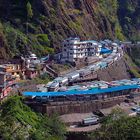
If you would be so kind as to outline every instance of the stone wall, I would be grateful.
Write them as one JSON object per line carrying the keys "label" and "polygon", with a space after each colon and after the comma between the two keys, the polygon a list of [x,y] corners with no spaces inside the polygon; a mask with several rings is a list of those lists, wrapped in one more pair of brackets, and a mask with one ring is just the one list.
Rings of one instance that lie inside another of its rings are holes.
{"label": "stone wall", "polygon": [[124,58],[123,58],[119,60],[114,63],[107,68],[99,71],[97,73],[99,81],[100,80],[108,81],[119,80],[124,79],[128,79],[130,78],[129,69],[126,63],[125,62]]}
{"label": "stone wall", "polygon": [[104,100],[92,101],[85,101],[69,102],[61,102],[61,104],[59,103],[54,103],[50,105],[48,104],[39,104],[35,103],[33,104],[29,104],[29,106],[30,106],[36,111],[44,114],[45,113],[49,115],[51,115],[55,113],[60,115],[74,113],[86,113],[95,111],[101,109],[110,107],[120,103],[124,101],[125,97],[126,96],[118,96],[120,97],[109,98]]}

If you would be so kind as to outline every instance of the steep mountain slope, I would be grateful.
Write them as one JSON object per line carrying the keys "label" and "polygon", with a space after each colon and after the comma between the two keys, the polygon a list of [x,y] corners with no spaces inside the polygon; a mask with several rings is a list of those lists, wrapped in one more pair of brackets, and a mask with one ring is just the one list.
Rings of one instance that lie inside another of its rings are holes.
{"label": "steep mountain slope", "polygon": [[[123,35],[122,28],[124,24],[125,17],[121,14],[125,11],[127,15],[128,8],[125,7],[128,5],[124,5],[122,0],[105,0],[107,1],[101,0],[15,0],[0,0],[0,6],[1,11],[0,14],[0,18],[3,25],[1,27],[4,31],[3,35],[8,48],[10,56],[12,56],[16,53],[24,54],[28,50],[32,50],[39,55],[43,55],[47,53],[53,53],[53,48],[58,51],[61,47],[61,41],[66,38],[70,36],[78,36],[84,39],[96,39],[109,38],[113,39],[117,38],[122,40],[126,37],[132,37],[127,31],[124,31],[125,35]],[[132,9],[138,14],[137,10],[138,10],[139,5],[138,0],[132,0],[135,1],[135,8]],[[136,32],[136,28],[139,22],[132,24],[131,29]],[[127,21],[125,21],[125,25],[129,25]],[[4,49],[7,51],[8,49]]]}
{"label": "steep mountain slope", "polygon": [[118,0],[119,5],[118,14],[119,19],[123,29],[124,34],[129,38],[127,39],[134,40],[140,40],[140,1],[138,0]]}
{"label": "steep mountain slope", "polygon": [[31,110],[31,108],[26,105],[23,101],[24,101],[22,97],[18,96],[12,96],[14,97],[9,97],[7,100],[2,103],[0,110],[0,139],[3,140],[28,140],[26,139],[33,140],[64,140],[65,138],[64,133],[65,135],[65,127],[63,123],[59,121],[58,117],[54,116],[53,116],[50,118],[49,118],[45,115],[38,114],[35,112]]}

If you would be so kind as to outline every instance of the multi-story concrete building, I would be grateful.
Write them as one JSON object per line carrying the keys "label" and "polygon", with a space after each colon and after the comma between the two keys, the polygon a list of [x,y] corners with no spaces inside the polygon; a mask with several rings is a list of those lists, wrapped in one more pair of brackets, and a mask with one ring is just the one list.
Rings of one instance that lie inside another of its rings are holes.
{"label": "multi-story concrete building", "polygon": [[100,54],[100,50],[101,52],[102,45],[98,43],[99,42],[93,40],[85,41],[80,41],[80,39],[78,38],[70,38],[66,39],[63,43],[62,51],[61,60],[62,62],[66,62],[66,61],[70,62],[74,62],[78,60],[79,59],[81,59],[93,56],[99,56]]}

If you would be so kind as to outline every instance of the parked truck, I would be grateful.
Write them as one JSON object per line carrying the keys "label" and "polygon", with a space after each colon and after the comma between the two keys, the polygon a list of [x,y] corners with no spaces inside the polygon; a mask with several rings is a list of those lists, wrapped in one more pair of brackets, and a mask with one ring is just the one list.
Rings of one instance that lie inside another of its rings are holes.
{"label": "parked truck", "polygon": [[69,81],[73,81],[79,78],[80,76],[81,75],[77,72],[76,72],[74,73],[73,73],[69,75],[68,74],[68,79]]}
{"label": "parked truck", "polygon": [[98,124],[99,122],[99,117],[95,116],[91,116],[93,117],[89,117],[82,120],[82,126],[86,126]]}

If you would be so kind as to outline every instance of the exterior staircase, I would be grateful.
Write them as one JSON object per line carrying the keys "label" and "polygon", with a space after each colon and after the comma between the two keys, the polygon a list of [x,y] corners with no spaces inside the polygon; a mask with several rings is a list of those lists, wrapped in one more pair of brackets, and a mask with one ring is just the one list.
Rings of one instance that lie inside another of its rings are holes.
{"label": "exterior staircase", "polygon": [[57,72],[54,71],[56,70],[53,70],[50,66],[46,65],[46,71],[50,76],[54,78],[58,76]]}

